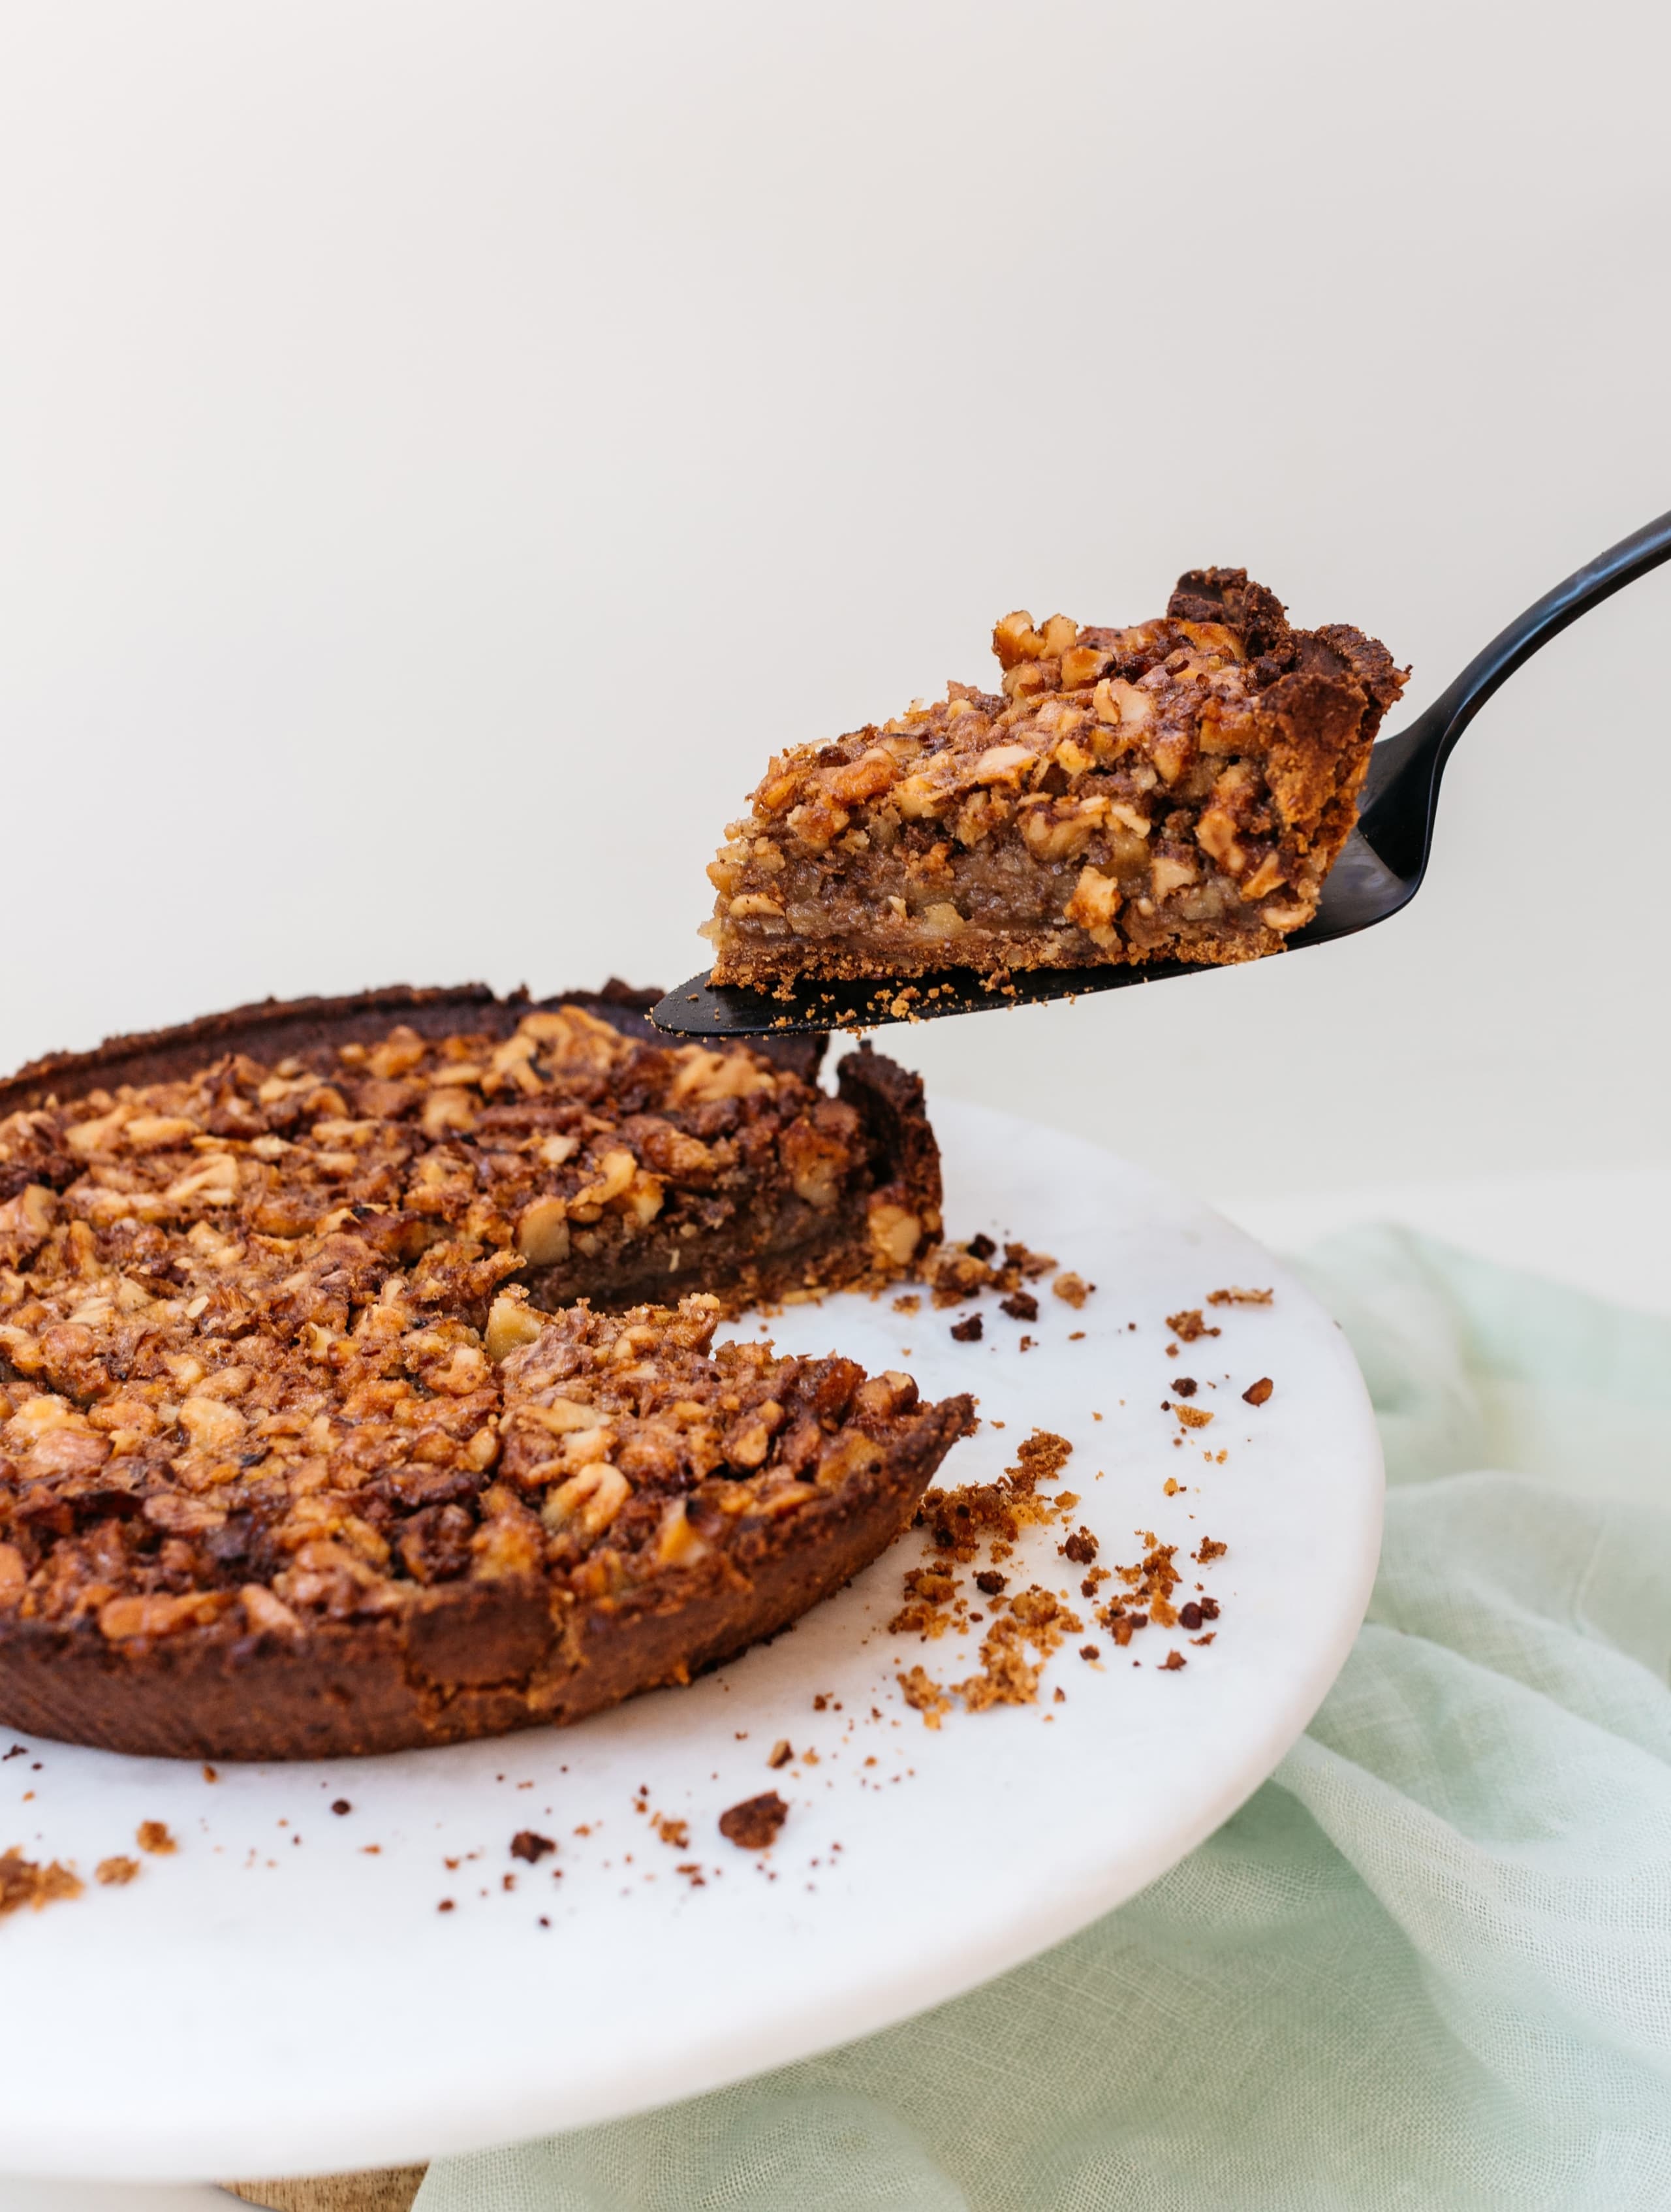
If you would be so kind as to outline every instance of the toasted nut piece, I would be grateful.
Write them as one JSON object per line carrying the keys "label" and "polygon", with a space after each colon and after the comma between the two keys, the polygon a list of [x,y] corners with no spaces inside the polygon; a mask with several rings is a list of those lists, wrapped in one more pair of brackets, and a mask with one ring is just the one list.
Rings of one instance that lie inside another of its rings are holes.
{"label": "toasted nut piece", "polygon": [[1031,613],[1018,610],[1001,618],[995,626],[993,636],[993,650],[1006,672],[1024,661],[1039,658],[1045,651],[1044,641],[1033,628]]}
{"label": "toasted nut piece", "polygon": [[768,1399],[730,1431],[721,1444],[728,1464],[750,1472],[763,1465],[770,1449],[771,1439],[785,1419],[785,1408],[777,1401]]}
{"label": "toasted nut piece", "polygon": [[1262,918],[1269,927],[1275,931],[1285,932],[1298,927],[1309,919],[1313,909],[1311,904],[1299,900],[1286,902],[1276,902],[1268,903],[1260,909]]}
{"label": "toasted nut piece", "polygon": [[1097,685],[1091,705],[1101,721],[1133,731],[1140,729],[1152,720],[1156,708],[1152,695],[1122,678],[1105,678]]}
{"label": "toasted nut piece", "polygon": [[423,1133],[433,1140],[441,1139],[449,1130],[468,1131],[476,1125],[475,1103],[463,1088],[441,1087],[432,1090],[424,1102],[421,1120]]}
{"label": "toasted nut piece", "polygon": [[987,748],[975,761],[972,772],[973,781],[979,784],[987,785],[1007,781],[1016,783],[1022,773],[1035,763],[1037,755],[1032,748],[1015,743],[1001,743]]}
{"label": "toasted nut piece", "polygon": [[949,902],[937,902],[924,907],[916,918],[918,929],[921,933],[936,936],[949,936],[956,933],[964,927],[963,919],[955,904]]}
{"label": "toasted nut piece", "polygon": [[131,1103],[120,1103],[103,1115],[77,1123],[66,1132],[64,1141],[72,1152],[85,1159],[109,1147],[133,1111]]}
{"label": "toasted nut piece", "polygon": [[1283,866],[1276,854],[1273,852],[1267,854],[1254,871],[1240,885],[1240,894],[1244,902],[1255,902],[1282,886],[1285,879]]}
{"label": "toasted nut piece", "polygon": [[515,1409],[519,1421],[535,1423],[554,1434],[562,1436],[586,1430],[598,1424],[597,1407],[558,1396],[546,1405],[519,1404]]}
{"label": "toasted nut piece", "polygon": [[907,777],[896,786],[892,793],[892,802],[902,816],[913,819],[928,818],[939,812],[946,802],[948,793],[945,787],[936,777],[927,773],[916,773]]}
{"label": "toasted nut piece", "polygon": [[29,1184],[0,1207],[0,1243],[5,1244],[14,1260],[21,1260],[36,1250],[50,1233],[60,1209],[57,1194],[45,1185]]}
{"label": "toasted nut piece", "polygon": [[1041,634],[1043,653],[1042,656],[1060,659],[1073,644],[1078,634],[1079,625],[1071,618],[1059,613],[1051,617],[1042,627]]}
{"label": "toasted nut piece", "polygon": [[9,1543],[0,1543],[0,1610],[9,1609],[21,1601],[27,1585],[28,1575],[22,1554],[15,1547]]}
{"label": "toasted nut piece", "polygon": [[889,1266],[903,1267],[909,1263],[922,1240],[923,1228],[918,1216],[896,1202],[877,1194],[868,1201],[867,1223],[870,1242],[878,1258]]}
{"label": "toasted nut piece", "polygon": [[583,1539],[591,1540],[606,1528],[631,1494],[630,1486],[617,1468],[605,1461],[586,1467],[548,1495],[539,1517],[554,1534],[566,1529],[572,1522]]}
{"label": "toasted nut piece", "polygon": [[718,1051],[696,1045],[679,1048],[673,1055],[678,1068],[668,1093],[668,1103],[673,1106],[710,1103],[724,1098],[746,1097],[763,1088],[772,1087],[775,1079],[769,1067],[744,1049]]}
{"label": "toasted nut piece", "polygon": [[126,1124],[122,1132],[125,1145],[131,1148],[145,1151],[185,1145],[203,1133],[198,1124],[180,1115],[136,1115]]}
{"label": "toasted nut piece", "polygon": [[206,1450],[222,1452],[234,1449],[243,1438],[246,1426],[245,1417],[234,1407],[217,1399],[203,1396],[189,1396],[179,1407],[179,1423],[193,1443]]}
{"label": "toasted nut piece", "polygon": [[843,806],[861,804],[887,791],[897,781],[898,769],[891,755],[879,747],[872,747],[854,763],[825,772],[822,780],[833,799]]}
{"label": "toasted nut piece", "polygon": [[368,1053],[366,1064],[371,1075],[380,1080],[394,1080],[404,1076],[422,1063],[428,1048],[426,1042],[407,1025],[402,1024],[391,1031],[388,1036]]}
{"label": "toasted nut piece", "polygon": [[1087,931],[1110,928],[1121,902],[1118,882],[1095,867],[1089,866],[1082,868],[1073,896],[1066,908],[1065,919]]}
{"label": "toasted nut piece", "polygon": [[1152,893],[1156,899],[1163,899],[1174,890],[1199,881],[1199,872],[1190,862],[1158,854],[1151,865],[1151,876]]}
{"label": "toasted nut piece", "polygon": [[301,1625],[295,1613],[270,1590],[260,1584],[245,1584],[239,1593],[250,1628],[256,1632],[296,1632]]}
{"label": "toasted nut piece", "polygon": [[500,1364],[515,1351],[538,1340],[545,1324],[543,1317],[527,1305],[526,1291],[516,1285],[499,1291],[490,1309],[483,1342],[489,1360]]}
{"label": "toasted nut piece", "polygon": [[888,1370],[866,1379],[855,1393],[854,1406],[861,1416],[886,1419],[910,1408],[919,1399],[918,1385],[911,1376],[898,1370]]}
{"label": "toasted nut piece", "polygon": [[1109,652],[1091,646],[1069,646],[1061,654],[1062,684],[1066,690],[1083,690],[1094,684],[1105,674],[1115,657]]}
{"label": "toasted nut piece", "polygon": [[184,1174],[168,1187],[163,1196],[170,1205],[178,1206],[192,1202],[202,1205],[233,1204],[237,1195],[238,1170],[236,1158],[228,1152],[212,1156],[204,1164]]}
{"label": "toasted nut piece", "polygon": [[570,1239],[567,1203],[559,1196],[546,1196],[532,1200],[518,1218],[516,1235],[518,1248],[532,1266],[543,1267],[557,1264],[569,1256]]}
{"label": "toasted nut piece", "polygon": [[732,916],[738,918],[761,916],[781,917],[784,909],[780,901],[763,892],[740,894],[731,900],[728,911]]}
{"label": "toasted nut piece", "polygon": [[680,1498],[671,1501],[665,1510],[656,1534],[656,1556],[659,1565],[671,1567],[692,1566],[707,1556],[710,1547],[689,1521],[686,1500]]}

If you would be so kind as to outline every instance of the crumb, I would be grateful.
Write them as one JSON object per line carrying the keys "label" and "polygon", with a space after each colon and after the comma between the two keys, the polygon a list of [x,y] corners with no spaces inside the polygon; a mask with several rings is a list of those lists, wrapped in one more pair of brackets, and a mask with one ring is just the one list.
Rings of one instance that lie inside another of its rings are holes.
{"label": "crumb", "polygon": [[1269,1288],[1261,1290],[1231,1286],[1213,1291],[1208,1294],[1207,1304],[1213,1306],[1233,1304],[1266,1305],[1272,1303],[1274,1292]]}
{"label": "crumb", "polygon": [[1198,1602],[1190,1600],[1179,1608],[1178,1616],[1179,1624],[1187,1631],[1193,1632],[1201,1628],[1204,1616]]}
{"label": "crumb", "polygon": [[816,1693],[811,1703],[814,1711],[822,1712],[827,1709],[829,1703],[829,1693]]}
{"label": "crumb", "polygon": [[921,1303],[921,1297],[916,1294],[907,1294],[896,1297],[893,1301],[893,1310],[896,1312],[908,1315],[914,1314],[920,1310]]}
{"label": "crumb", "polygon": [[766,1760],[769,1769],[776,1770],[787,1765],[793,1755],[790,1742],[786,1739],[780,1739],[775,1743]]}
{"label": "crumb", "polygon": [[1180,1485],[1175,1477],[1169,1476],[1164,1486],[1164,1494],[1170,1498],[1177,1494],[1187,1486]]}
{"label": "crumb", "polygon": [[1054,1294],[1076,1310],[1082,1309],[1088,1297],[1094,1292],[1096,1286],[1072,1272],[1065,1271],[1056,1277],[1052,1285]]}
{"label": "crumb", "polygon": [[1201,1310],[1183,1310],[1167,1317],[1167,1328],[1182,1342],[1193,1342],[1204,1336],[1218,1336],[1221,1332],[1218,1328],[1205,1323]]}
{"label": "crumb", "polygon": [[27,1905],[38,1911],[52,1902],[72,1899],[81,1894],[84,1886],[71,1869],[56,1861],[42,1865],[24,1858],[15,1848],[0,1855],[0,1917]]}
{"label": "crumb", "polygon": [[1009,1242],[1004,1245],[1005,1259],[1009,1267],[1018,1269],[1022,1276],[1029,1279],[1033,1279],[1054,1269],[1058,1264],[1053,1256],[1031,1251],[1021,1242]]}
{"label": "crumb", "polygon": [[913,1667],[908,1674],[902,1673],[896,1676],[907,1705],[922,1714],[926,1728],[939,1729],[943,1714],[951,1709],[951,1702],[941,1686],[930,1677],[921,1665]]}
{"label": "crumb", "polygon": [[1020,1322],[1033,1322],[1038,1318],[1038,1304],[1036,1297],[1030,1292],[1018,1291],[1000,1301],[1000,1310],[1012,1318]]}
{"label": "crumb", "polygon": [[1199,1386],[1196,1379],[1191,1376],[1182,1376],[1173,1378],[1171,1388],[1178,1396],[1188,1399],[1195,1395]]}
{"label": "crumb", "polygon": [[651,1825],[662,1841],[671,1847],[683,1850],[689,1848],[688,1822],[663,1814],[653,1816]]}
{"label": "crumb", "polygon": [[1182,1654],[1176,1649],[1169,1650],[1166,1658],[1160,1664],[1160,1671],[1177,1671],[1184,1668],[1188,1663]]}
{"label": "crumb", "polygon": [[162,1856],[172,1855],[177,1850],[177,1844],[166,1824],[153,1820],[141,1822],[137,1831],[136,1839],[141,1850],[150,1855]]}
{"label": "crumb", "polygon": [[205,1763],[202,1768],[203,1779],[205,1783],[212,1784],[217,1783],[220,1778],[217,1771],[212,1765]]}
{"label": "crumb", "polygon": [[1181,1405],[1173,1408],[1179,1420],[1188,1427],[1199,1429],[1211,1424],[1216,1416],[1211,1410],[1188,1405]]}
{"label": "crumb", "polygon": [[1030,1334],[1024,1334],[1019,1340],[1018,1351],[1024,1353],[1034,1347],[1035,1340]]}
{"label": "crumb", "polygon": [[974,1578],[976,1587],[986,1595],[989,1597],[999,1595],[1006,1588],[1008,1577],[995,1570],[984,1570],[975,1575]]}
{"label": "crumb", "polygon": [[951,1325],[950,1334],[953,1340],[961,1342],[973,1342],[981,1340],[983,1334],[983,1317],[977,1310],[961,1322]]}
{"label": "crumb", "polygon": [[966,1248],[971,1256],[982,1261],[989,1261],[996,1253],[997,1246],[993,1239],[982,1233],[969,1239]]}
{"label": "crumb", "polygon": [[1224,1543],[1203,1535],[1199,1549],[1193,1556],[1196,1562],[1203,1565],[1224,1555],[1229,1547]]}
{"label": "crumb", "polygon": [[1082,1659],[1091,1662],[1100,1659],[1100,1648],[1092,1643],[1080,1647],[1079,1655]]}
{"label": "crumb", "polygon": [[[509,1847],[510,1856],[532,1865],[557,1849],[555,1840],[530,1830],[523,1830],[513,1837]],[[576,1830],[577,1833],[589,1832],[584,1830]]]}
{"label": "crumb", "polygon": [[775,1790],[737,1803],[720,1815],[719,1826],[721,1835],[740,1849],[763,1850],[774,1844],[788,1814],[789,1807]]}
{"label": "crumb", "polygon": [[1267,1403],[1273,1395],[1274,1386],[1270,1377],[1261,1377],[1242,1394],[1244,1401],[1252,1406],[1260,1407]]}
{"label": "crumb", "polygon": [[456,1909],[454,1901],[451,1899],[444,1899],[439,1901],[436,1910],[440,1912],[446,1913],[453,1912]]}
{"label": "crumb", "polygon": [[351,1802],[344,1798],[338,1798],[332,1802],[330,1809],[334,1815],[345,1816],[350,1814],[352,1810]]}
{"label": "crumb", "polygon": [[139,1862],[129,1856],[118,1855],[102,1859],[95,1868],[95,1881],[102,1886],[125,1886],[133,1881],[142,1871]]}
{"label": "crumb", "polygon": [[1210,1631],[1201,1635],[1190,1638],[1192,1644],[1197,1646],[1210,1646],[1215,1639],[1216,1632]]}

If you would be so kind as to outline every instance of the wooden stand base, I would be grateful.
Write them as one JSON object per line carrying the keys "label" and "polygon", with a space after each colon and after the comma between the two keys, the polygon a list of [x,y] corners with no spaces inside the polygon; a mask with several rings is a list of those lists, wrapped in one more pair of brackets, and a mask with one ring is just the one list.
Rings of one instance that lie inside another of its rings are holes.
{"label": "wooden stand base", "polygon": [[406,2167],[307,2179],[228,2182],[222,2185],[233,2197],[256,2206],[270,2208],[270,2212],[410,2212],[426,2170],[423,2166]]}

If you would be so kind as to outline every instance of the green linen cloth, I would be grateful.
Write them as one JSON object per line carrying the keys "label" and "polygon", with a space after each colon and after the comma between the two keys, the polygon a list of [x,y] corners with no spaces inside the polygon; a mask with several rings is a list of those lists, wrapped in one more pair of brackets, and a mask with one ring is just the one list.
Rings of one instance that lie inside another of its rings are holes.
{"label": "green linen cloth", "polygon": [[1322,1711],[1270,1782],[1203,1847],[1141,1895],[1047,1954],[969,1995],[858,2044],[648,2116],[434,2166],[416,2212],[1269,2212],[1360,2208],[1664,2212],[1671,2183],[1671,1327],[1388,1229],[1334,1238],[1303,1263],[1307,1279],[1349,1332],[1382,1424],[1390,1486],[1384,1554],[1367,1625]]}

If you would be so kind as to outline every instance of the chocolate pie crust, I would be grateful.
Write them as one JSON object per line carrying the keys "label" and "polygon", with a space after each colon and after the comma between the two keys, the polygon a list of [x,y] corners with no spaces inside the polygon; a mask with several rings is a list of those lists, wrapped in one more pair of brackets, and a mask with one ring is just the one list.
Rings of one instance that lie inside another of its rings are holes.
{"label": "chocolate pie crust", "polygon": [[[498,999],[482,986],[266,1004],[33,1064],[0,1086],[0,1222],[9,1284],[0,1342],[0,1719],[22,1730],[137,1754],[272,1760],[383,1752],[575,1720],[647,1686],[681,1681],[781,1628],[870,1562],[904,1528],[943,1455],[974,1421],[967,1397],[925,1406],[908,1377],[710,1340],[723,1313],[751,1298],[895,1275],[939,1235],[939,1158],[914,1077],[864,1051],[843,1061],[836,1100],[813,1086],[823,1039],[670,1049],[643,1018],[655,995],[612,983],[603,993]],[[544,1177],[516,1223],[446,1183],[479,1143],[478,1169]],[[695,1221],[689,1264],[655,1279],[685,1295],[676,1308],[634,1299],[662,1218]],[[319,1211],[308,1179],[405,1175],[404,1195]],[[558,1260],[531,1260],[524,1231],[554,1216],[584,1224]],[[301,1193],[315,1213],[269,1234],[259,1224]],[[728,1217],[715,1198],[714,1158],[743,1193]],[[252,1137],[265,1100],[294,1135]]]}

